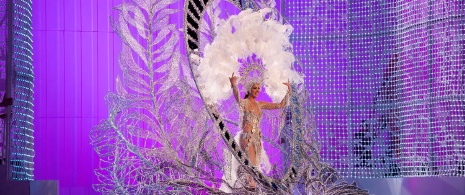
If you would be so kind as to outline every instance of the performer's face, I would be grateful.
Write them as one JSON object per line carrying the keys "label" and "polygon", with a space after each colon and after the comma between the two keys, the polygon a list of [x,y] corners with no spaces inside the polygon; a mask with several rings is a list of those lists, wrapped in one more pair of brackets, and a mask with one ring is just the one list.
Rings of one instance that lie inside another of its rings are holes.
{"label": "performer's face", "polygon": [[255,84],[251,87],[250,94],[252,98],[257,98],[260,91],[260,87],[259,84]]}

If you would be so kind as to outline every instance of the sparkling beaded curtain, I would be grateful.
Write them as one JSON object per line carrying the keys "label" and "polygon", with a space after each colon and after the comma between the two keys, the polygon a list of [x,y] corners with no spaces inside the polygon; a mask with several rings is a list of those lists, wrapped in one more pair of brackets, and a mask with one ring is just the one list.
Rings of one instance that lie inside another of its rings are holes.
{"label": "sparkling beaded curtain", "polygon": [[464,150],[464,83],[465,1],[435,1],[391,0],[353,1],[321,0],[314,1],[292,0],[285,2],[285,14],[295,29],[293,36],[294,50],[304,64],[306,85],[312,95],[317,126],[320,132],[320,143],[322,147],[321,157],[338,169],[342,175],[349,177],[398,177],[402,176],[435,175],[464,176],[464,162],[463,158]]}

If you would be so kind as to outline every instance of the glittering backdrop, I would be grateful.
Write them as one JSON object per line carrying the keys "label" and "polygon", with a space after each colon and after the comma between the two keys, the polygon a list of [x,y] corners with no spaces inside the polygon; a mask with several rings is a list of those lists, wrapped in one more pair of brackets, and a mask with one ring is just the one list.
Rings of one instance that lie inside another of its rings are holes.
{"label": "glittering backdrop", "polygon": [[349,1],[345,0],[320,0],[314,1],[294,0],[285,2],[285,14],[296,29],[292,38],[296,55],[303,61],[306,85],[312,94],[317,125],[321,136],[322,158],[339,170],[342,175],[350,177],[389,177],[437,175],[464,176],[464,125],[464,70],[465,12],[464,1],[392,0]]}

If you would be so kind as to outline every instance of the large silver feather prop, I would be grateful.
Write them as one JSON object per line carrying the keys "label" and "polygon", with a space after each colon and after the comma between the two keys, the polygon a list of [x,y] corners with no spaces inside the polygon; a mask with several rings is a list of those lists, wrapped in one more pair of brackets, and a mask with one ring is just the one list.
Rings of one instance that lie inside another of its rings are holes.
{"label": "large silver feather prop", "polygon": [[218,135],[210,132],[213,128],[204,107],[191,76],[190,69],[185,58],[180,52],[179,35],[175,24],[170,23],[171,15],[180,11],[175,9],[168,9],[169,5],[177,1],[163,0],[161,1],[138,1],[126,2],[115,8],[119,11],[118,19],[112,21],[115,30],[122,39],[123,45],[119,58],[119,64],[123,74],[116,81],[116,93],[110,92],[106,98],[108,106],[109,117],[94,128],[91,134],[92,143],[100,158],[100,168],[95,171],[100,183],[94,185],[95,189],[105,194],[157,194],[172,193],[195,194],[203,191],[210,192],[217,192],[213,184],[218,182],[213,174],[222,168],[221,161],[218,157],[217,147],[221,147],[221,143]]}
{"label": "large silver feather prop", "polygon": [[[170,20],[174,14],[184,14],[184,39],[188,56],[195,55],[202,56],[203,48],[215,38],[215,29],[222,16],[228,17],[226,12],[220,12],[219,1],[209,0],[186,1],[184,13],[179,13],[180,10],[168,8],[177,0],[134,0],[117,5],[118,17],[112,21],[115,30],[121,38],[123,44],[119,59],[122,75],[116,79],[116,92],[110,92],[106,97],[109,116],[91,131],[92,144],[100,159],[99,167],[95,172],[100,182],[93,187],[102,194],[222,194],[218,187],[224,183],[223,175],[231,159],[224,153],[229,153],[241,163],[241,167],[257,181],[257,187],[253,189],[245,187],[233,188],[233,193],[282,194],[367,194],[353,184],[348,184],[328,165],[320,161],[314,121],[306,91],[294,85],[290,106],[280,113],[286,115],[283,125],[271,125],[271,129],[279,129],[264,136],[264,141],[282,160],[276,161],[270,174],[265,174],[250,165],[248,157],[233,140],[233,131],[237,131],[239,120],[237,109],[232,98],[217,105],[205,105],[192,73],[198,64],[192,59],[188,61],[186,55],[181,54],[180,32]],[[273,1],[248,2],[248,6],[257,9],[272,5]],[[230,1],[231,5],[237,7],[239,11],[246,7],[237,1]],[[268,114],[270,124],[278,115]]]}

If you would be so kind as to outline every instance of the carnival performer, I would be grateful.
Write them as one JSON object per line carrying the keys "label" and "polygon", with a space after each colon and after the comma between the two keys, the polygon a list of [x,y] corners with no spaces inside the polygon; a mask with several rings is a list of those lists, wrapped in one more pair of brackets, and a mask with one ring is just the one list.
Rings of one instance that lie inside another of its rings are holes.
{"label": "carnival performer", "polygon": [[[261,85],[259,82],[249,81],[248,82],[245,87],[247,91],[243,99],[240,98],[237,82],[237,78],[233,72],[230,78],[229,77],[234,96],[239,105],[239,109],[241,113],[242,120],[241,129],[238,133],[241,149],[245,151],[250,159],[253,166],[257,167],[260,171],[260,166],[263,150],[262,133],[260,127],[260,123],[262,119],[262,109],[270,110],[284,108],[292,91],[289,81],[284,83],[288,89],[287,93],[280,103],[275,103],[260,101],[256,100],[261,89]],[[250,187],[255,187],[255,182],[251,180],[250,175],[247,182]]]}
{"label": "carnival performer", "polygon": [[[206,45],[203,50],[196,51],[189,56],[191,61],[199,65],[193,71],[203,98],[206,104],[214,107],[225,103],[233,95],[238,104],[239,120],[237,124],[238,130],[234,137],[234,142],[238,144],[249,159],[251,165],[264,174],[268,174],[273,169],[266,152],[263,148],[262,132],[260,128],[262,117],[266,119],[266,114],[261,112],[268,109],[272,110],[286,107],[291,91],[290,82],[296,85],[303,83],[303,77],[292,68],[296,58],[292,52],[292,45],[289,40],[289,36],[293,29],[290,25],[284,24],[275,17],[273,9],[266,8],[256,11],[249,9],[242,11],[237,15],[233,16],[222,22],[216,27],[215,36],[212,42]],[[222,182],[219,190],[228,193],[243,190],[242,188],[260,188],[260,186],[247,171],[243,169],[242,165],[231,151],[225,148],[223,152],[224,164]],[[266,86],[265,92],[272,102],[256,101],[262,86]],[[240,97],[239,89],[246,93],[245,98]],[[279,126],[283,119],[274,122]],[[231,112],[227,113],[232,113],[231,117],[238,116]]]}

